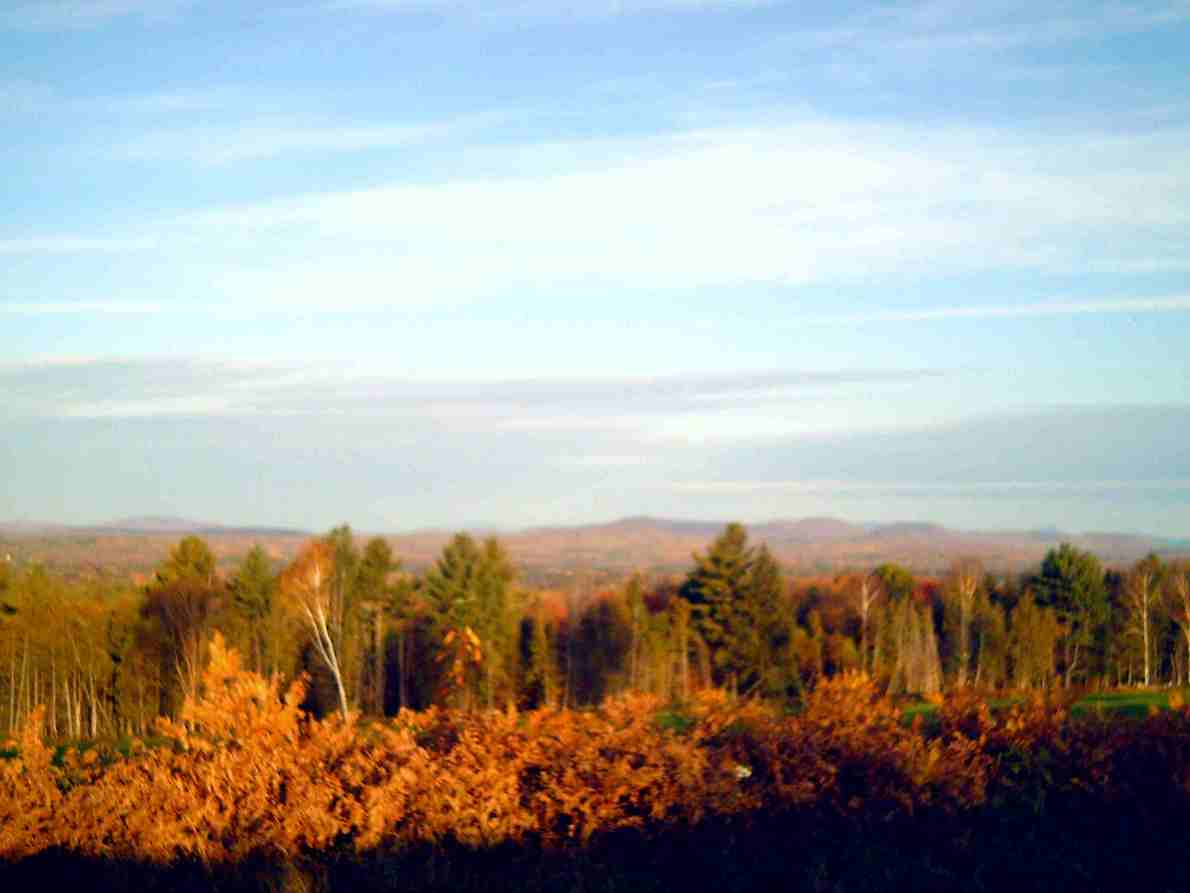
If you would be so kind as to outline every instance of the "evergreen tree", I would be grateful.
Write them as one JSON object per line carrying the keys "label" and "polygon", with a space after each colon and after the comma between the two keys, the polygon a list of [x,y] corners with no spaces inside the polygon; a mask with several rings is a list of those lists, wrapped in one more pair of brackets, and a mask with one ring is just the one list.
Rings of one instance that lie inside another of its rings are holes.
{"label": "evergreen tree", "polygon": [[740,625],[731,638],[733,646],[731,660],[738,669],[740,690],[777,694],[785,689],[787,683],[778,658],[788,635],[788,625],[784,619],[787,607],[784,601],[784,582],[780,567],[766,545],[761,545],[755,552],[749,569],[737,615]]}
{"label": "evergreen tree", "polygon": [[748,547],[746,529],[740,524],[731,522],[712,544],[705,555],[694,554],[695,566],[689,573],[680,593],[692,606],[694,629],[709,650],[715,682],[734,690],[739,688],[741,675],[748,671],[746,654],[750,651],[749,642],[755,636],[752,569],[756,559],[754,550]]}
{"label": "evergreen tree", "polygon": [[524,690],[526,704],[529,708],[554,707],[558,702],[558,671],[555,646],[550,626],[547,622],[544,607],[539,605],[530,618],[525,619],[529,627],[527,665]]}
{"label": "evergreen tree", "polygon": [[219,608],[223,589],[217,578],[215,557],[206,542],[196,536],[186,536],[172,549],[167,560],[159,566],[154,581],[146,588],[140,616],[147,622],[143,632],[155,640],[163,683],[159,707],[162,714],[169,714],[183,695],[196,696],[203,663],[203,654],[207,636]]}
{"label": "evergreen tree", "polygon": [[1063,644],[1063,672],[1065,685],[1069,686],[1075,677],[1087,674],[1090,662],[1088,654],[1108,616],[1108,601],[1102,568],[1096,556],[1063,542],[1058,548],[1049,550],[1032,582],[1038,605],[1053,609],[1064,629]]}
{"label": "evergreen tree", "polygon": [[895,601],[900,601],[906,599],[912,595],[916,585],[913,575],[905,568],[898,564],[892,563],[886,563],[877,567],[873,572],[880,581],[882,588],[888,599]]}
{"label": "evergreen tree", "polygon": [[444,640],[453,631],[459,636],[470,630],[480,640],[482,658],[479,666],[468,669],[462,695],[465,705],[484,704],[492,707],[499,697],[510,701],[514,696],[516,622],[512,609],[514,570],[503,546],[494,538],[487,539],[481,547],[469,534],[460,533],[453,538],[425,579],[425,591],[433,607]]}
{"label": "evergreen tree", "polygon": [[1165,591],[1166,609],[1172,621],[1180,632],[1182,645],[1175,645],[1183,655],[1182,667],[1185,674],[1174,681],[1184,680],[1190,685],[1190,562],[1181,561],[1170,565],[1165,580]]}
{"label": "evergreen tree", "polygon": [[258,544],[250,550],[242,561],[230,587],[233,606],[237,615],[243,620],[247,628],[248,649],[250,666],[253,671],[262,673],[272,666],[266,625],[274,610],[277,582],[266,553]]}
{"label": "evergreen tree", "polygon": [[[342,681],[347,691],[348,700],[358,706],[361,702],[360,691],[362,660],[362,646],[360,634],[361,618],[359,610],[359,576],[361,557],[352,528],[347,524],[342,524],[329,531],[323,538],[332,554],[332,574],[329,585],[331,603],[339,613],[333,628],[334,642],[344,677]],[[315,677],[315,688],[319,680]]]}
{"label": "evergreen tree", "polygon": [[361,698],[361,703],[367,704],[372,712],[382,716],[385,711],[387,682],[386,665],[385,636],[389,620],[394,614],[395,589],[389,578],[400,568],[400,561],[394,558],[391,547],[382,537],[373,537],[366,545],[358,567],[354,583],[355,599],[361,623],[370,633],[367,647],[360,649],[362,687],[367,696]]}

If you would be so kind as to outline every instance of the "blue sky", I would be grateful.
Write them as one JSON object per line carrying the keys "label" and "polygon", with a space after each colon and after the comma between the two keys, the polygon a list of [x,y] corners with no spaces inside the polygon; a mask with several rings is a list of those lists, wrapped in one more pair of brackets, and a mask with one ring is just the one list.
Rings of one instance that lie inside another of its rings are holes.
{"label": "blue sky", "polygon": [[857,520],[921,519],[970,528],[1050,526],[1190,536],[1190,2],[820,4],[756,0],[514,0],[295,0],[276,4],[191,0],[9,0],[0,9],[0,156],[5,172],[0,228],[0,459],[6,470],[0,517],[82,522],[147,513],[322,528],[345,519],[367,530],[585,522],[632,514],[756,520],[826,514]]}

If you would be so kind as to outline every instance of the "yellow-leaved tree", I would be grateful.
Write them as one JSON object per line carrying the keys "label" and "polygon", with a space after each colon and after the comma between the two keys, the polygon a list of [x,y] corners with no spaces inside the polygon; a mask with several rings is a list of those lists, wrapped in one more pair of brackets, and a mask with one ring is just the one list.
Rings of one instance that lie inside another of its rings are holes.
{"label": "yellow-leaved tree", "polygon": [[350,717],[343,677],[342,658],[343,628],[345,616],[344,594],[341,588],[334,585],[335,555],[333,547],[323,540],[315,540],[306,544],[281,576],[281,592],[301,617],[310,632],[315,650],[334,680],[340,711],[345,721]]}

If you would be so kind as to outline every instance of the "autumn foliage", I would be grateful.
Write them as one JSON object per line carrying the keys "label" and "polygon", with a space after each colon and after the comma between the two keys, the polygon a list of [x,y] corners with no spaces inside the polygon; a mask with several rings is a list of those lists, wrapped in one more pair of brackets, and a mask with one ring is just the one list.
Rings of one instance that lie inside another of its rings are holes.
{"label": "autumn foliage", "polygon": [[0,856],[13,861],[54,847],[84,856],[166,863],[187,859],[221,865],[260,855],[282,859],[450,842],[476,847],[515,843],[550,848],[569,848],[613,832],[652,834],[725,818],[745,826],[757,817],[808,810],[866,827],[918,815],[951,817],[995,806],[1036,808],[1036,797],[1088,792],[1107,801],[1141,795],[1144,778],[1160,777],[1168,797],[1185,799],[1190,783],[1190,714],[1180,708],[1139,724],[1070,722],[1063,704],[1037,699],[996,714],[967,694],[942,703],[936,728],[905,725],[898,708],[861,675],[846,675],[821,682],[798,715],[715,691],[702,692],[678,714],[666,714],[660,701],[639,695],[611,699],[598,710],[469,713],[439,709],[401,713],[389,722],[363,726],[355,716],[317,720],[302,711],[303,682],[281,691],[278,682],[242,670],[239,657],[216,637],[199,698],[188,699],[177,721],[160,720],[159,731],[172,745],[134,748],[128,756],[71,751],[58,761],[40,738],[41,714],[35,714],[17,740],[4,745],[19,755],[0,763]]}

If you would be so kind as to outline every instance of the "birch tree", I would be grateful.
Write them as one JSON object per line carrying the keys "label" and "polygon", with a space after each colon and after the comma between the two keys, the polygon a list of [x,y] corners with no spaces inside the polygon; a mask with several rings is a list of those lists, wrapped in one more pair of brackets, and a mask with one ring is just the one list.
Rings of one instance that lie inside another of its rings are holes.
{"label": "birch tree", "polygon": [[1173,619],[1181,632],[1186,649],[1186,682],[1190,685],[1190,563],[1180,562],[1168,567],[1165,590],[1169,609]]}
{"label": "birch tree", "polygon": [[332,677],[334,682],[340,711],[345,721],[349,720],[349,714],[340,653],[344,619],[343,588],[335,585],[335,556],[333,546],[324,541],[317,540],[306,544],[281,576],[281,590],[303,620],[310,634],[315,651]]}
{"label": "birch tree", "polygon": [[971,636],[976,597],[985,571],[978,560],[968,558],[957,561],[953,564],[949,574],[949,583],[959,608],[959,639],[958,658],[955,678],[957,687],[966,687],[970,672],[972,647]]}
{"label": "birch tree", "polygon": [[880,578],[872,571],[855,576],[850,582],[850,588],[853,593],[860,619],[860,668],[865,674],[872,671],[872,663],[870,656],[870,643],[871,615],[873,607],[883,591]]}
{"label": "birch tree", "polygon": [[1148,688],[1152,682],[1152,640],[1153,612],[1158,596],[1163,567],[1155,555],[1151,554],[1131,568],[1126,578],[1125,591],[1130,613],[1130,632],[1140,640],[1142,653],[1143,685]]}

